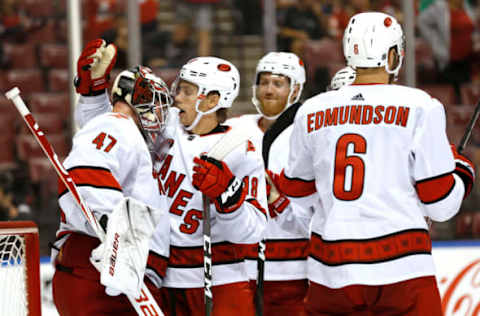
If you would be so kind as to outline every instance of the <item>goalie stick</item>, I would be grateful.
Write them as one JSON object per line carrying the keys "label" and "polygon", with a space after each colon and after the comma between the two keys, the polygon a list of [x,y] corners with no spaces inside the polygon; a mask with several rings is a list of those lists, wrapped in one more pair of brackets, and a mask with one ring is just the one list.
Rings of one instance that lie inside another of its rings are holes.
{"label": "goalie stick", "polygon": [[464,150],[471,136],[472,131],[475,124],[480,114],[480,100],[477,104],[471,119],[460,142],[458,146],[457,147],[457,152],[460,153]]}
{"label": "goalie stick", "polygon": [[[17,86],[5,93],[6,97],[12,101],[42,149],[54,168],[58,176],[68,189],[74,198],[84,215],[90,225],[102,243],[105,239],[105,233],[91,210],[85,202],[79,192],[72,178],[68,172],[63,166],[53,148],[31,113],[26,106],[20,95],[20,91]],[[136,298],[127,295],[128,298],[138,315],[153,316],[162,316],[164,315],[147,287],[144,283],[141,289],[141,293],[140,297]]]}
{"label": "goalie stick", "polygon": [[[209,198],[204,194],[202,195],[203,201],[203,212],[204,210],[203,227],[204,253],[205,296],[205,316],[212,316],[213,301],[212,288],[212,263],[211,240],[210,204]],[[230,131],[224,136],[211,148],[207,154],[208,156],[218,160],[222,160],[231,152],[249,139],[250,134],[243,128],[238,128]]]}

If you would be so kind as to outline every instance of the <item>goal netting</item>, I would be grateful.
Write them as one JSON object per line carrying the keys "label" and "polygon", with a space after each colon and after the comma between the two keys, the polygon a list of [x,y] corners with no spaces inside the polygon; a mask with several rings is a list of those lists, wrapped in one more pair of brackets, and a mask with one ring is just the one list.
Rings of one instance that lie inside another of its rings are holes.
{"label": "goal netting", "polygon": [[41,314],[40,291],[39,260],[39,239],[37,226],[33,222],[25,221],[23,222],[0,222],[0,315],[10,315],[14,316],[33,315],[37,316]]}

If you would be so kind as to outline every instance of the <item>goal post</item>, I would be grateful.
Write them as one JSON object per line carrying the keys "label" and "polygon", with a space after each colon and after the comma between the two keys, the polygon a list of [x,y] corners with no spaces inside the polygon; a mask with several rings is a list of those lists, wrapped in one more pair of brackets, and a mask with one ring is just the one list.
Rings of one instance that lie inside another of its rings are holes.
{"label": "goal post", "polygon": [[33,222],[29,221],[0,221],[0,307],[0,315],[22,315],[34,316],[41,315],[40,283],[39,244],[39,233],[37,225]]}

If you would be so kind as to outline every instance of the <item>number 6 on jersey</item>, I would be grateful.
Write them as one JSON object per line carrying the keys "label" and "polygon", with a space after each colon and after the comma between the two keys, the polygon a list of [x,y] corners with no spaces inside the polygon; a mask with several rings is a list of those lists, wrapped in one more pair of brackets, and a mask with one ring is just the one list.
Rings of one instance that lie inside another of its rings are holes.
{"label": "number 6 on jersey", "polygon": [[[357,155],[347,155],[347,150],[349,145],[353,145],[353,152],[356,154],[366,154],[366,140],[361,135],[355,134],[343,134],[338,140],[336,145],[335,164],[333,190],[335,197],[340,200],[350,201],[358,199],[362,194],[364,185],[365,167],[363,159]],[[351,169],[351,184],[349,185],[349,189],[346,189],[346,177],[347,169],[350,165]]]}

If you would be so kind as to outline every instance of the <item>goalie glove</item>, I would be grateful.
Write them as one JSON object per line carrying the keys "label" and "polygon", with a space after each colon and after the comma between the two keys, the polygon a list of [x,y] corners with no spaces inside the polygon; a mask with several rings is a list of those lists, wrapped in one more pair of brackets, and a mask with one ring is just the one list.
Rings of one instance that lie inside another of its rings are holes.
{"label": "goalie glove", "polygon": [[106,45],[106,42],[102,39],[96,39],[87,44],[77,62],[77,75],[75,78],[74,83],[77,93],[88,96],[101,94],[109,85],[110,73],[116,61],[117,55],[117,47],[113,44]]}
{"label": "goalie glove", "polygon": [[290,203],[290,201],[283,193],[278,190],[276,185],[273,179],[276,179],[276,175],[271,172],[270,170],[266,170],[267,193],[267,197],[269,213],[271,218],[274,218],[282,213],[287,207]]}
{"label": "goalie glove", "polygon": [[135,297],[139,296],[145,273],[150,246],[150,240],[157,224],[161,220],[168,220],[165,213],[159,210],[153,209],[143,203],[132,198],[125,198],[115,207],[108,219],[106,239],[102,244],[92,251],[90,260],[101,274],[101,282],[106,288],[107,295],[118,295],[121,293]]}
{"label": "goalie glove", "polygon": [[234,176],[229,168],[224,162],[202,154],[201,158],[195,157],[194,160],[195,165],[193,169],[194,173],[192,182],[193,186],[214,201],[217,209],[220,213],[230,213],[239,208],[245,199],[246,195],[246,186],[241,180]]}
{"label": "goalie glove", "polygon": [[464,199],[468,197],[473,187],[475,180],[475,168],[472,162],[462,154],[458,153],[454,145],[451,145],[451,147],[455,162],[455,168],[454,173],[458,175],[462,180],[465,186],[465,190]]}

